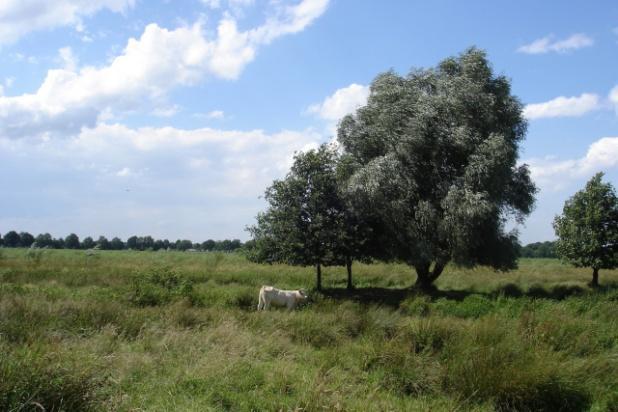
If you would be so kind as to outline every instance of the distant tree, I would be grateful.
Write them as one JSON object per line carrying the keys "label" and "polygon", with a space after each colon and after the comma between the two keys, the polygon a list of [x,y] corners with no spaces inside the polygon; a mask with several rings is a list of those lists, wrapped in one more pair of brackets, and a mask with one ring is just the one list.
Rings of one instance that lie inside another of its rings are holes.
{"label": "distant tree", "polygon": [[137,236],[132,236],[128,238],[126,244],[127,249],[137,250],[138,248],[138,240]]}
{"label": "distant tree", "polygon": [[35,241],[35,239],[30,233],[26,232],[21,232],[19,236],[20,236],[20,246],[23,247],[30,247]]}
{"label": "distant tree", "polygon": [[192,248],[193,244],[190,240],[177,240],[176,245],[176,249],[181,251],[185,251]]}
{"label": "distant tree", "polygon": [[208,239],[202,243],[202,249],[206,251],[210,251],[214,250],[216,243],[214,240],[210,239]]}
{"label": "distant tree", "polygon": [[38,247],[42,248],[47,247],[54,247],[54,244],[52,236],[48,233],[44,233],[46,234],[39,234],[35,239],[36,242]]}
{"label": "distant tree", "polygon": [[555,249],[555,242],[549,241],[539,242],[531,243],[526,245],[521,248],[519,253],[521,257],[530,258],[556,258],[557,256]]}
{"label": "distant tree", "polygon": [[80,243],[79,238],[76,234],[72,233],[65,238],[64,243],[66,248],[69,249],[79,249],[80,247]]}
{"label": "distant tree", "polygon": [[238,239],[233,239],[230,243],[230,251],[234,251],[241,248],[242,246],[242,242]]}
{"label": "distant tree", "polygon": [[168,239],[164,239],[163,242],[163,247],[164,249],[168,249],[170,247],[170,243]]}
{"label": "distant tree", "polygon": [[52,241],[52,248],[57,249],[62,249],[65,247],[63,238],[54,238]]}
{"label": "distant tree", "polygon": [[597,173],[586,185],[585,189],[579,191],[565,203],[562,216],[556,216],[553,224],[558,240],[556,244],[556,251],[560,257],[577,267],[591,267],[593,271],[591,286],[595,287],[599,286],[598,277],[600,269],[612,269],[618,267],[618,200],[613,186],[609,183],[602,183],[603,173]]}
{"label": "distant tree", "polygon": [[165,249],[164,242],[163,240],[158,239],[154,241],[153,250],[157,251],[158,250]]}
{"label": "distant tree", "polygon": [[110,242],[110,248],[113,250],[123,250],[125,246],[123,241],[119,238],[118,237],[114,237]]}
{"label": "distant tree", "polygon": [[231,251],[231,242],[228,238],[220,242],[219,250],[228,252]]}
{"label": "distant tree", "polygon": [[104,236],[100,236],[98,240],[97,241],[97,246],[102,250],[110,250],[111,246],[109,240]]}
{"label": "distant tree", "polygon": [[0,236],[0,246],[3,246],[4,242],[4,238],[3,240],[1,233]]}
{"label": "distant tree", "polygon": [[84,238],[81,243],[81,248],[84,249],[92,249],[95,245],[95,243],[92,237],[88,236],[89,237]]}
{"label": "distant tree", "polygon": [[518,165],[518,150],[527,130],[520,101],[511,94],[511,85],[505,76],[494,76],[484,51],[472,48],[457,57],[447,58],[435,68],[412,71],[408,76],[402,77],[391,71],[378,76],[372,83],[367,105],[342,119],[338,128],[338,140],[343,150],[343,157],[351,169],[347,190],[355,205],[369,213],[368,220],[372,221],[375,255],[384,259],[405,262],[416,270],[418,288],[430,288],[449,262],[465,266],[488,265],[500,270],[516,268],[518,243],[517,233],[505,233],[505,222],[511,217],[520,222],[531,212],[536,190],[526,165]]}
{"label": "distant tree", "polygon": [[284,262],[290,264],[304,266],[314,266],[316,270],[316,286],[319,291],[322,286],[322,266],[351,264],[349,250],[346,244],[347,221],[345,204],[339,193],[337,173],[337,151],[329,145],[322,145],[319,149],[297,154],[291,169],[283,180],[276,180],[266,191],[265,198],[269,204],[267,211],[257,215],[257,224],[248,229],[254,241],[255,248],[247,254],[250,259],[259,262]]}
{"label": "distant tree", "polygon": [[152,249],[154,246],[154,239],[150,236],[145,236],[142,241],[142,250]]}
{"label": "distant tree", "polygon": [[13,248],[15,247],[19,247],[20,245],[20,237],[18,233],[14,231],[10,231],[4,235],[4,246]]}

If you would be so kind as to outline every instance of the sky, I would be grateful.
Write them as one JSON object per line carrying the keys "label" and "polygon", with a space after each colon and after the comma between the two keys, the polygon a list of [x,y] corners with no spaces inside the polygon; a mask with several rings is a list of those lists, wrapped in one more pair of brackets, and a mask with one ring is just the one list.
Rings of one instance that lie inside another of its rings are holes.
{"label": "sky", "polygon": [[535,210],[519,229],[522,244],[555,239],[551,223],[568,199],[596,172],[605,171],[605,180],[618,186],[618,3],[614,1],[513,1],[219,0],[1,0],[0,11],[0,235],[12,230],[65,236],[74,232],[81,237],[150,235],[156,238],[201,240],[231,238],[248,239],[245,229],[267,205],[261,196],[272,181],[286,175],[295,153],[332,141],[338,120],[366,102],[371,81],[380,73],[391,69],[403,75],[415,68],[427,68],[474,45],[485,50],[496,74],[511,78],[513,92],[525,105],[524,113],[529,123],[519,162],[528,164],[539,190]]}

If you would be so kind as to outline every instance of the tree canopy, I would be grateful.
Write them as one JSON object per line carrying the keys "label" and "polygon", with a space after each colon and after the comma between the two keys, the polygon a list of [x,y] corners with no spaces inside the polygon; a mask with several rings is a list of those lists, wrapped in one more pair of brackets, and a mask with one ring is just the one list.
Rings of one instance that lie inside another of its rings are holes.
{"label": "tree canopy", "polygon": [[556,250],[559,256],[577,267],[588,267],[593,269],[592,286],[598,286],[598,273],[600,269],[610,269],[618,267],[618,200],[613,186],[609,183],[602,183],[603,173],[597,173],[586,185],[584,189],[575,193],[573,197],[566,201],[561,216],[556,216],[554,223],[555,232],[559,239],[556,243]]}
{"label": "tree canopy", "polygon": [[483,51],[473,48],[456,57],[447,58],[435,68],[414,70],[404,77],[391,71],[380,75],[372,82],[367,105],[341,120],[338,130],[338,139],[343,149],[343,156],[350,170],[346,190],[350,198],[371,215],[374,226],[375,245],[382,245],[375,253],[383,258],[406,262],[415,268],[418,276],[417,285],[427,288],[437,279],[448,262],[470,266],[482,264],[505,270],[515,267],[518,243],[516,233],[506,233],[505,224],[510,217],[520,221],[531,212],[536,190],[526,165],[517,165],[519,146],[525,136],[526,122],[522,114],[522,105],[512,93],[509,80],[503,76],[495,76]]}
{"label": "tree canopy", "polygon": [[321,290],[321,266],[326,265],[347,265],[349,274],[348,287],[351,287],[351,261],[360,257],[361,251],[357,245],[360,231],[353,225],[354,219],[340,194],[338,176],[338,154],[334,147],[322,144],[318,149],[297,154],[290,171],[284,179],[275,181],[266,191],[265,198],[269,204],[268,210],[257,215],[257,224],[248,228],[254,240],[253,246],[247,255],[251,260],[263,262],[284,262],[289,264],[316,267],[317,288]]}

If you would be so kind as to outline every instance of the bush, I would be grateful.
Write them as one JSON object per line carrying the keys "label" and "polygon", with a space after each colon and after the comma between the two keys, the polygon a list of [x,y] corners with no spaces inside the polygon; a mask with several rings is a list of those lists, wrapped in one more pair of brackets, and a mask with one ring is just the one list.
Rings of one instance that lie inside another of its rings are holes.
{"label": "bush", "polygon": [[130,297],[129,298],[130,302],[138,306],[155,306],[167,304],[174,300],[185,297],[190,299],[194,298],[193,293],[193,282],[188,279],[180,277],[176,272],[169,268],[161,268],[138,276],[134,278]]}

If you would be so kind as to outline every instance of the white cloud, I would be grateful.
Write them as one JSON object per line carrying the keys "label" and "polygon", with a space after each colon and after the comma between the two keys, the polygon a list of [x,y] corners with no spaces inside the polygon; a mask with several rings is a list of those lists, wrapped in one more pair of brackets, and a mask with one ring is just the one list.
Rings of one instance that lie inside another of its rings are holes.
{"label": "white cloud", "polygon": [[609,96],[609,100],[610,102],[614,107],[616,111],[616,114],[618,114],[618,86],[615,86],[610,92]]}
{"label": "white cloud", "polygon": [[202,3],[206,6],[212,9],[217,9],[221,7],[221,0],[201,0]]}
{"label": "white cloud", "polygon": [[[261,26],[241,33],[233,19],[226,17],[218,24],[216,37],[212,40],[206,37],[201,22],[172,30],[163,29],[156,24],[148,24],[139,39],[130,38],[123,52],[104,67],[83,67],[78,71],[70,68],[49,70],[43,83],[35,93],[11,97],[0,97],[0,136],[17,137],[49,135],[73,135],[84,127],[93,127],[102,114],[109,116],[117,112],[142,108],[144,101],[155,102],[163,98],[169,90],[175,87],[194,84],[209,75],[225,79],[236,79],[247,64],[254,59],[258,48],[283,35],[301,31],[324,12],[329,0],[303,0],[293,6],[286,6],[280,9]],[[66,49],[64,57],[70,57]]]}
{"label": "white cloud", "polygon": [[132,172],[130,168],[126,167],[125,167],[120,170],[116,172],[116,176],[121,177],[128,177],[132,175]]}
{"label": "white cloud", "polygon": [[369,93],[369,87],[357,84],[352,84],[344,88],[339,89],[325,99],[323,102],[309,106],[307,112],[314,114],[325,120],[336,122],[346,115],[354,112],[357,108],[366,104]]}
{"label": "white cloud", "polygon": [[567,97],[561,96],[546,102],[526,105],[524,109],[524,116],[531,120],[543,118],[564,117],[572,117],[581,116],[587,113],[601,108],[599,95],[594,94],[585,93],[576,97]]}
{"label": "white cloud", "polygon": [[167,118],[175,116],[180,110],[180,106],[176,105],[173,105],[169,106],[164,106],[155,108],[152,112],[153,115],[159,117],[163,117]]}
{"label": "white cloud", "polygon": [[530,167],[532,178],[543,187],[547,187],[553,190],[558,190],[567,185],[569,180],[586,176],[601,171],[606,171],[618,167],[618,137],[604,137],[591,144],[585,156],[578,159],[556,160],[555,158],[533,159],[525,161]]}
{"label": "white cloud", "polygon": [[105,9],[118,13],[123,13],[135,5],[135,0],[11,0],[1,0],[0,5],[0,44],[12,43],[31,32],[65,26],[76,26],[79,30],[81,26],[81,18],[93,15],[99,11]]}
{"label": "white cloud", "polygon": [[220,110],[215,110],[208,113],[207,113],[206,117],[212,119],[216,119],[220,120],[224,118],[225,116],[224,112]]}
{"label": "white cloud", "polygon": [[565,39],[554,41],[552,35],[547,36],[536,40],[529,44],[519,47],[517,51],[522,53],[531,54],[543,54],[553,52],[563,53],[591,46],[594,44],[594,40],[585,34],[581,33],[576,33]]}
{"label": "white cloud", "polygon": [[77,57],[73,53],[71,47],[66,46],[58,50],[60,59],[63,63],[64,70],[70,71],[74,71],[77,67],[79,61]]}

